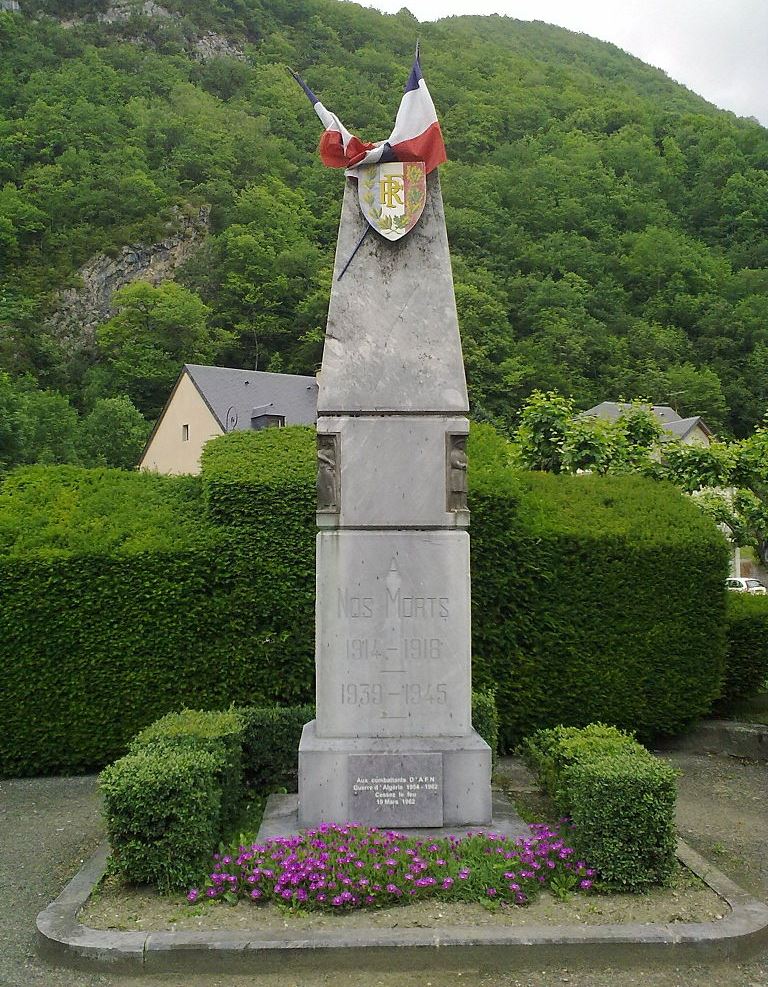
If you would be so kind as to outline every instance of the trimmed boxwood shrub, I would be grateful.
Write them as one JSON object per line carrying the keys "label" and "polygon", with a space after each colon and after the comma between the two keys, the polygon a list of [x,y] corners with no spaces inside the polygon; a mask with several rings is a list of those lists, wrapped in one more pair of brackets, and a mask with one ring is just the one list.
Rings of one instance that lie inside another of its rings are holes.
{"label": "trimmed boxwood shrub", "polygon": [[472,691],[472,725],[477,732],[488,744],[492,753],[493,762],[495,765],[497,759],[499,739],[499,717],[494,694],[491,689],[480,691]]}
{"label": "trimmed boxwood shrub", "polygon": [[219,712],[188,710],[167,714],[140,732],[130,745],[129,753],[136,753],[144,749],[164,750],[173,749],[203,750],[214,755],[218,765],[218,781],[221,792],[221,817],[219,827],[221,835],[235,821],[241,808],[243,793],[243,763],[244,721],[238,710],[231,710]]}
{"label": "trimmed boxwood shrub", "polygon": [[544,789],[561,812],[570,812],[569,793],[560,791],[563,775],[566,769],[583,759],[593,759],[602,753],[614,753],[620,750],[635,754],[643,750],[633,735],[610,725],[594,723],[582,728],[558,726],[540,730],[524,740],[519,749]]}
{"label": "trimmed boxwood shrub", "polygon": [[536,732],[524,742],[521,749],[528,763],[561,812],[571,817],[575,827],[572,840],[575,849],[595,867],[605,881],[622,888],[636,890],[667,881],[675,867],[676,835],[675,831],[676,773],[670,765],[657,759],[628,734],[602,724],[592,724],[581,730],[561,727]]}
{"label": "trimmed boxwood shrub", "polygon": [[[298,747],[304,725],[315,718],[315,708],[311,704],[294,707],[244,707],[237,710],[242,719],[244,727],[243,765],[246,784],[262,791],[285,787],[292,791],[297,787]],[[474,728],[489,745],[495,760],[498,744],[498,716],[492,691],[472,692],[472,720]]]}
{"label": "trimmed boxwood shrub", "polygon": [[[0,774],[39,774],[96,768],[123,752],[132,735],[159,716],[181,708],[226,708],[231,702],[291,706],[311,701],[314,691],[314,434],[309,427],[223,435],[206,446],[201,480],[55,466],[28,468],[12,473],[0,489],[0,662],[5,674],[0,700]],[[500,717],[500,744],[507,748],[538,726],[604,719],[646,735],[678,732],[707,711],[719,692],[725,643],[723,630],[727,552],[723,537],[695,506],[670,487],[633,477],[563,477],[517,473],[510,468],[507,443],[487,426],[473,426],[469,449],[473,595],[473,676],[475,688],[495,690]]]}
{"label": "trimmed boxwood shrub", "polygon": [[304,725],[316,717],[314,706],[307,704],[294,707],[244,707],[239,710],[244,724],[244,739],[243,762],[246,783],[261,791],[267,791],[282,787],[296,791],[299,743]]}
{"label": "trimmed boxwood shrub", "polygon": [[717,707],[719,712],[726,713],[732,710],[741,702],[765,687],[768,682],[768,596],[729,592],[727,598],[727,650],[724,682],[722,695]]}
{"label": "trimmed boxwood shrub", "polygon": [[127,755],[105,768],[100,777],[107,831],[112,851],[111,865],[114,871],[130,883],[154,885],[162,890],[187,887],[197,882],[204,873],[212,851],[221,836],[221,758],[207,751],[193,748],[149,746]]}

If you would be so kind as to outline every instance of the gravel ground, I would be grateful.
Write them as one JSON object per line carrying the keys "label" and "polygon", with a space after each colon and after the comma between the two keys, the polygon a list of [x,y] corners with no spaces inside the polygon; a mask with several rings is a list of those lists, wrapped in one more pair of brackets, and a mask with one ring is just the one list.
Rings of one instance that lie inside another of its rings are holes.
{"label": "gravel ground", "polygon": [[[734,963],[648,970],[639,967],[576,969],[555,967],[488,974],[469,968],[452,972],[291,974],[289,963],[281,974],[244,976],[184,975],[121,977],[108,974],[89,974],[47,967],[36,957],[34,920],[38,911],[54,898],[103,836],[94,777],[53,779],[26,779],[0,782],[0,886],[7,890],[0,903],[0,986],[90,987],[118,982],[122,987],[343,987],[447,987],[552,987],[559,984],[589,987],[768,987],[768,949],[745,965]],[[768,901],[768,765],[747,764],[723,757],[670,753],[669,757],[682,772],[679,787],[679,829],[684,838],[746,889]]]}

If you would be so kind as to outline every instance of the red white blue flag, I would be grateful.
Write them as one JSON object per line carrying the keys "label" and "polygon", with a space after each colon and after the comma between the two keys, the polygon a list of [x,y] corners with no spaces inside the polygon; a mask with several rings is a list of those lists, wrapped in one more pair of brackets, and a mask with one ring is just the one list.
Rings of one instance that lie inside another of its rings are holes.
{"label": "red white blue flag", "polygon": [[326,129],[320,140],[319,151],[323,163],[330,167],[345,167],[355,178],[357,167],[389,162],[424,162],[427,174],[447,159],[443,138],[433,102],[422,75],[418,50],[398,111],[393,131],[387,140],[373,143],[362,141],[347,130],[336,115],[327,110],[308,86],[296,73],[292,73],[312,103],[317,114]]}

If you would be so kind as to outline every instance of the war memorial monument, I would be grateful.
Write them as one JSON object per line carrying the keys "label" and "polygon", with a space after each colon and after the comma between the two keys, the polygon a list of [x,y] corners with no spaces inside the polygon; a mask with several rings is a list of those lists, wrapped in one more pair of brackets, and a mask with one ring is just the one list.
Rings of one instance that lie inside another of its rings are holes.
{"label": "war memorial monument", "polygon": [[421,76],[417,57],[390,141],[364,146],[304,87],[326,127],[320,150],[326,164],[348,165],[319,386],[317,434],[318,466],[316,640],[316,719],[305,726],[299,748],[298,826],[347,821],[402,828],[478,825],[491,823],[491,750],[471,725],[470,549],[467,474],[468,400],[437,165],[446,159],[434,108]]}

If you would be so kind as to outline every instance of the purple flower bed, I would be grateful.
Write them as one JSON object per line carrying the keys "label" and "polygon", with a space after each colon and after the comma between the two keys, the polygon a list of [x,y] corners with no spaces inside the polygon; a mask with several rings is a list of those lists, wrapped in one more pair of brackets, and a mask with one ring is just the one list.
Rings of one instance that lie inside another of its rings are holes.
{"label": "purple flower bed", "polygon": [[325,824],[293,838],[277,838],[214,856],[215,865],[204,888],[189,890],[188,901],[248,899],[258,903],[270,900],[293,907],[338,910],[407,903],[429,897],[465,901],[489,900],[522,906],[544,887],[561,896],[572,890],[589,890],[595,872],[579,859],[558,832],[543,824],[530,825],[531,835],[516,842],[496,833],[476,832],[461,838],[436,839],[409,837],[396,831],[385,831],[353,824],[339,825]]}

